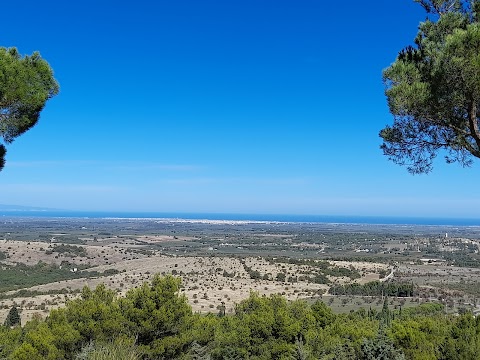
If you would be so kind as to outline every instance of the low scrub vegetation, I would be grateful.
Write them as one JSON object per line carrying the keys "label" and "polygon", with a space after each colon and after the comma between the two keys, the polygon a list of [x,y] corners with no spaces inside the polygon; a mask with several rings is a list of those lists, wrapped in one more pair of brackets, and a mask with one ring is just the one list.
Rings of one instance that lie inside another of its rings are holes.
{"label": "low scrub vegetation", "polygon": [[467,313],[458,316],[446,315],[441,304],[423,304],[415,308],[393,311],[389,309],[387,298],[381,311],[363,309],[346,314],[335,314],[321,300],[311,304],[300,300],[289,302],[280,295],[262,296],[254,292],[245,300],[237,304],[233,312],[226,315],[224,309],[207,315],[193,314],[185,296],[180,294],[180,280],[171,276],[161,277],[156,275],[151,282],[131,290],[123,297],[117,297],[115,293],[102,285],[93,290],[84,287],[79,298],[69,301],[65,308],[52,310],[46,320],[35,318],[23,326],[0,326],[0,358],[16,360],[65,359],[234,359],[427,359],[477,359],[480,352],[480,320]]}
{"label": "low scrub vegetation", "polygon": [[[49,264],[42,262],[40,262],[34,266],[30,266],[20,263],[13,265],[8,265],[2,264],[0,268],[0,293],[23,288],[28,288],[33,286],[71,279],[95,277],[101,275],[102,273],[95,271],[82,271],[75,265],[64,263],[60,266],[53,264]],[[109,269],[107,275],[113,275],[119,271]]]}
{"label": "low scrub vegetation", "polygon": [[372,281],[365,284],[352,283],[343,285],[335,285],[331,286],[329,292],[333,295],[350,295],[373,296],[383,296],[406,297],[411,297],[416,295],[415,286],[411,283],[389,282]]}
{"label": "low scrub vegetation", "polygon": [[65,244],[61,244],[59,245],[55,245],[50,249],[46,251],[46,254],[51,254],[55,252],[59,254],[63,254],[66,256],[73,257],[78,256],[83,257],[87,257],[87,252],[84,247],[78,246]]}

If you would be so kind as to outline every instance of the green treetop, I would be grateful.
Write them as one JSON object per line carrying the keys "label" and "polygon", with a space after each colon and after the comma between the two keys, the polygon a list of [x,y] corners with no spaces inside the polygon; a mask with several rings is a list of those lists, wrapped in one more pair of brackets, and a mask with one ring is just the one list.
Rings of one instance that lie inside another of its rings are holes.
{"label": "green treetop", "polygon": [[10,327],[14,326],[21,325],[21,320],[20,315],[16,306],[14,304],[10,310],[5,320],[4,325]]}
{"label": "green treetop", "polygon": [[53,76],[53,72],[48,63],[41,58],[40,54],[37,51],[30,56],[21,57],[16,48],[6,48],[0,47],[0,137],[5,144],[0,143],[0,171],[5,163],[6,146],[4,145],[10,143],[17,137],[34,126],[38,121],[40,114],[46,103],[46,101],[57,94],[59,90],[59,86]]}
{"label": "green treetop", "polygon": [[402,50],[393,64],[384,71],[383,76],[386,87],[386,94],[390,111],[394,117],[393,125],[385,127],[380,133],[383,143],[381,147],[385,155],[395,163],[406,166],[410,173],[426,173],[432,170],[432,162],[439,151],[444,150],[447,163],[457,162],[464,166],[470,166],[474,157],[480,158],[480,125],[479,121],[480,99],[480,17],[480,0],[414,0],[422,5],[429,15],[428,19],[420,24],[418,33],[414,41],[415,45]]}

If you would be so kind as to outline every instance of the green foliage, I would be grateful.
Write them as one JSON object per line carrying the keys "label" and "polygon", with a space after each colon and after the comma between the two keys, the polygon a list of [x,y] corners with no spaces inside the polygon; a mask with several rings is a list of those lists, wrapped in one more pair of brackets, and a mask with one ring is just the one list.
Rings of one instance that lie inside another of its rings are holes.
{"label": "green foliage", "polygon": [[401,348],[408,359],[436,359],[441,358],[440,353],[446,338],[449,320],[444,317],[420,317],[416,316],[413,318],[409,318],[404,320],[394,319],[391,326],[387,331],[387,333],[397,348]]}
{"label": "green foliage", "polygon": [[5,320],[4,325],[8,327],[17,326],[21,325],[21,320],[20,315],[18,311],[18,308],[14,305],[9,311]]}
{"label": "green foliage", "polygon": [[63,357],[62,355],[55,345],[56,338],[47,324],[38,319],[35,319],[27,324],[23,343],[13,352],[12,357],[13,360],[25,360],[38,359],[55,360]]}
{"label": "green foliage", "polygon": [[[88,242],[84,239],[82,239],[77,236],[73,234],[62,234],[60,235],[56,235],[55,237],[57,242],[61,243],[60,245],[56,245],[53,247],[60,246],[63,244],[80,244],[84,245]],[[50,243],[52,236],[51,234],[47,232],[48,233],[41,233],[35,236],[38,241],[46,242]],[[45,253],[49,254],[53,253],[53,251],[49,249]]]}
{"label": "green foliage", "polygon": [[180,280],[170,276],[162,277],[156,275],[152,281],[129,291],[123,298],[117,298],[115,293],[102,285],[93,290],[84,287],[79,298],[68,302],[65,308],[53,310],[45,321],[35,318],[22,328],[0,326],[0,358],[17,360],[60,359],[94,360],[99,359],[203,359],[207,360],[234,359],[264,360],[271,359],[301,359],[305,360],[324,359],[386,359],[391,360],[414,359],[477,359],[480,352],[480,321],[469,313],[459,316],[445,315],[440,304],[423,304],[416,308],[404,310],[401,315],[392,313],[385,302],[384,308],[380,313],[361,311],[337,315],[320,300],[311,305],[303,301],[288,301],[280,295],[262,296],[254,292],[245,300],[236,305],[234,313],[223,316],[193,314],[184,296],[180,294]]}
{"label": "green foliage", "polygon": [[329,292],[335,295],[352,295],[375,296],[383,296],[410,297],[415,295],[415,289],[413,283],[395,282],[387,282],[374,281],[363,284],[354,283],[342,285],[332,285]]}
{"label": "green foliage", "polygon": [[[213,338],[213,330],[217,322],[216,317],[204,318],[194,317],[184,295],[179,295],[180,279],[169,276],[161,277],[156,275],[150,284],[145,283],[139,288],[130,290],[124,298],[116,299],[116,293],[102,285],[93,290],[85,287],[77,299],[69,301],[65,308],[52,310],[48,318],[43,322],[36,319],[26,324],[24,328],[24,336],[19,344],[14,345],[10,343],[4,345],[0,339],[0,348],[15,359],[34,358],[70,359],[76,353],[84,354],[89,359],[100,359],[104,356],[115,356],[116,351],[124,351],[128,355],[137,356],[141,353],[143,358],[175,358],[186,350],[194,337],[201,343],[209,343]],[[93,342],[97,344],[90,354],[86,345]],[[130,347],[118,341],[123,339],[130,342]],[[136,343],[134,348],[131,339],[135,339]]]}
{"label": "green foliage", "polygon": [[18,360],[42,360],[42,356],[38,350],[30,343],[28,342],[24,342],[17,348],[15,350],[11,356],[11,359]]}
{"label": "green foliage", "polygon": [[402,316],[409,318],[407,317],[411,317],[410,318],[417,316],[432,316],[439,315],[443,314],[444,310],[444,305],[443,305],[439,303],[424,303],[426,304],[421,304],[416,307],[408,308],[404,310],[403,309]]}
{"label": "green foliage", "polygon": [[322,328],[324,328],[328,325],[332,324],[335,319],[335,315],[332,311],[324,302],[320,301],[317,300],[311,307],[314,316],[318,326]]}
{"label": "green foliage", "polygon": [[432,161],[440,150],[446,150],[446,162],[458,162],[464,166],[470,165],[473,157],[480,157],[479,107],[480,103],[480,24],[476,16],[480,6],[480,1],[446,0],[416,0],[430,13],[432,18],[420,23],[414,46],[409,46],[400,52],[395,62],[383,72],[383,76],[386,86],[386,94],[390,111],[394,117],[393,126],[387,126],[379,133],[384,142],[381,147],[388,158],[398,164],[405,165],[410,173],[426,173],[432,170]]}
{"label": "green foliage", "polygon": [[[48,100],[57,94],[59,90],[58,84],[54,78],[52,70],[47,62],[43,60],[38,52],[34,52],[32,55],[22,57],[18,52],[16,48],[8,48],[0,47],[0,136],[6,144],[10,143],[17,137],[35,125],[39,119],[40,113]],[[6,149],[4,145],[0,143],[0,170],[4,167]]]}
{"label": "green foliage", "polygon": [[365,340],[361,348],[361,355],[358,360],[375,360],[379,359],[386,360],[405,360],[404,354],[399,350],[395,348],[390,339],[384,336],[378,336],[377,338]]}
{"label": "green foliage", "polygon": [[304,343],[303,339],[309,338],[309,334],[316,326],[316,318],[311,307],[302,301],[288,302],[282,297],[278,295],[267,296],[260,296],[252,291],[249,298],[238,304],[235,309],[235,315],[221,318],[214,337],[212,355],[213,359],[233,358],[270,359],[289,359],[296,356],[305,356],[310,353],[309,345]]}
{"label": "green foliage", "polygon": [[80,290],[74,289],[63,288],[61,289],[53,289],[45,291],[23,289],[13,292],[4,293],[0,293],[0,300],[17,298],[22,297],[24,298],[37,296],[40,295],[65,294],[75,294],[80,292]]}
{"label": "green foliage", "polygon": [[51,310],[49,317],[45,320],[50,330],[54,337],[54,344],[61,354],[63,358],[68,358],[78,350],[80,346],[80,344],[83,340],[78,330],[73,323],[68,320],[65,311]]}
{"label": "green foliage", "polygon": [[[13,266],[9,265],[3,265],[0,269],[0,277],[2,280],[0,283],[0,292],[3,292],[23,288],[31,287],[37,285],[50,283],[69,279],[86,278],[99,276],[101,274],[96,271],[82,271],[72,272],[68,266],[61,267],[54,264],[49,264],[42,262],[40,262],[34,266],[30,266],[20,263]],[[119,271],[113,270],[115,273]],[[112,271],[109,272],[111,275]]]}
{"label": "green foliage", "polygon": [[54,245],[50,251],[52,252],[56,252],[60,254],[64,254],[67,256],[73,257],[75,256],[86,257],[87,255],[85,248],[79,246],[63,244],[59,244],[61,245]]}
{"label": "green foliage", "polygon": [[339,277],[348,277],[353,280],[361,277],[359,272],[353,268],[349,268],[333,265],[330,262],[322,260],[306,259],[301,259],[290,258],[286,259],[269,259],[270,263],[279,263],[286,262],[290,264],[300,265],[304,265],[308,266],[313,269],[311,275],[314,275],[308,279],[315,283],[325,284],[329,284],[330,282],[326,276]]}
{"label": "green foliage", "polygon": [[219,324],[220,318],[211,313],[208,314],[204,315],[195,314],[192,320],[192,326],[190,330],[191,338],[199,345],[204,345],[208,344],[212,342],[215,336],[215,332]]}
{"label": "green foliage", "polygon": [[12,328],[8,327],[0,326],[0,359],[5,359],[9,355],[13,353],[21,344],[22,340],[22,327],[16,327]]}
{"label": "green foliage", "polygon": [[192,311],[184,295],[179,295],[181,279],[170,276],[162,277],[156,275],[150,284],[144,283],[141,287],[129,291],[124,298],[120,299],[119,306],[126,322],[126,326],[131,334],[135,334],[138,343],[148,355],[157,356],[174,356],[187,345],[188,338],[183,336],[192,323]]}
{"label": "green foliage", "polygon": [[86,287],[84,287],[79,298],[68,302],[65,309],[53,310],[49,321],[54,324],[63,323],[65,320],[74,327],[79,334],[82,340],[88,342],[92,340],[108,340],[125,332],[125,321],[118,305],[115,300],[115,292],[106,288],[102,283],[93,291]]}
{"label": "green foliage", "polygon": [[141,360],[141,353],[137,347],[130,341],[125,341],[121,339],[120,341],[105,343],[95,344],[91,343],[84,347],[80,353],[76,356],[75,360],[116,360],[120,359],[125,360]]}
{"label": "green foliage", "polygon": [[480,352],[480,318],[475,318],[470,314],[465,314],[461,316],[451,328],[442,351],[443,358],[451,360],[470,359],[478,359]]}
{"label": "green foliage", "polygon": [[261,276],[260,272],[256,270],[253,270],[249,272],[249,275],[251,279],[260,279],[261,277]]}
{"label": "green foliage", "polygon": [[202,346],[195,341],[192,344],[188,353],[190,359],[195,360],[206,360],[211,358],[209,352],[209,350],[207,346]]}

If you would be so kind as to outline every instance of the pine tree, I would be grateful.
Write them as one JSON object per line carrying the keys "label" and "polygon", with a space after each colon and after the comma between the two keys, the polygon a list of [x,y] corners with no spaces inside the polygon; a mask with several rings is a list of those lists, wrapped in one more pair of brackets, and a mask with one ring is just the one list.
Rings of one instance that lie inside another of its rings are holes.
{"label": "pine tree", "polygon": [[389,308],[388,307],[388,298],[389,297],[385,296],[383,305],[382,310],[379,314],[379,319],[381,322],[381,326],[387,327],[390,325],[392,318],[392,314]]}
{"label": "pine tree", "polygon": [[20,315],[16,306],[14,305],[13,305],[8,314],[4,323],[4,325],[8,327],[19,326],[21,325],[21,322]]}
{"label": "pine tree", "polygon": [[405,360],[405,356],[400,350],[395,348],[391,341],[387,337],[383,335],[379,335],[377,338],[365,340],[361,347],[361,353],[358,360],[380,360],[378,359],[387,360]]}
{"label": "pine tree", "polygon": [[48,100],[57,94],[59,90],[59,86],[53,76],[53,72],[48,63],[36,52],[29,56],[22,57],[16,48],[8,48],[0,47],[0,172],[5,163],[6,148],[4,144],[9,144],[16,138],[34,126],[38,122],[40,114]]}
{"label": "pine tree", "polygon": [[414,46],[408,46],[399,53],[394,63],[384,71],[383,75],[389,108],[394,118],[393,125],[386,127],[379,133],[383,140],[382,149],[385,155],[395,163],[406,166],[410,173],[427,173],[432,170],[432,163],[437,154],[443,150],[447,163],[457,162],[464,166],[470,165],[473,158],[480,158],[480,63],[477,58],[480,51],[480,0],[414,0],[423,6],[429,16],[424,22],[420,23]]}

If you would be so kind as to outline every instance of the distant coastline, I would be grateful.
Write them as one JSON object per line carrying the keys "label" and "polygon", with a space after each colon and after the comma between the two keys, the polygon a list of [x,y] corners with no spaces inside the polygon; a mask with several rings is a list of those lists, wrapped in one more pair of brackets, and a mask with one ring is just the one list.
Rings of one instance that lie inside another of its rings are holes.
{"label": "distant coastline", "polygon": [[412,225],[435,226],[480,226],[480,219],[468,218],[414,217],[386,216],[376,216],[314,215],[259,214],[210,213],[188,213],[166,212],[118,212],[96,211],[76,211],[36,209],[25,209],[9,210],[0,209],[0,217],[25,217],[78,218],[90,218],[97,219],[101,218],[142,219],[183,220],[227,221],[258,222],[307,223],[324,223],[380,225]]}

